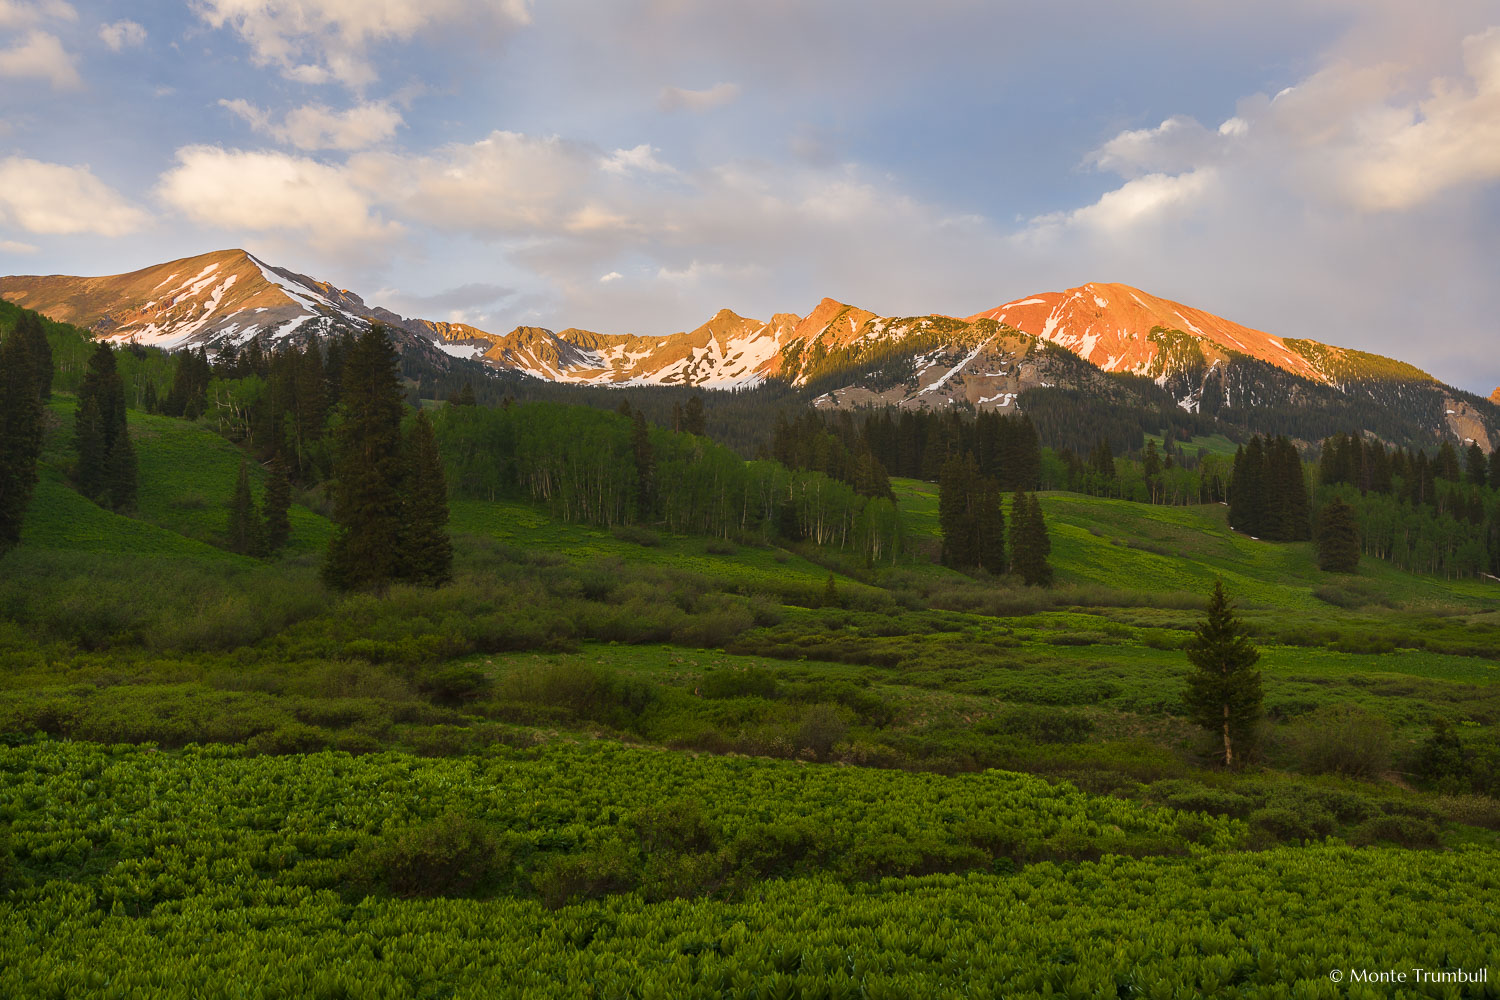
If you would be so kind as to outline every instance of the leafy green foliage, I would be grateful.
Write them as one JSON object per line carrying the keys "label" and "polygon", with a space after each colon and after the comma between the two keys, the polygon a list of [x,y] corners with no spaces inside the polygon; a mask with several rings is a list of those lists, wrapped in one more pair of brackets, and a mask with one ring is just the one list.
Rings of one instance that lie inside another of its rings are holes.
{"label": "leafy green foliage", "polygon": [[1253,746],[1262,712],[1261,675],[1252,669],[1261,656],[1244,635],[1241,624],[1235,616],[1221,581],[1216,581],[1205,617],[1187,647],[1188,658],[1196,670],[1189,677],[1184,699],[1194,723],[1221,738],[1224,764],[1228,768],[1235,764],[1236,745],[1242,759]]}

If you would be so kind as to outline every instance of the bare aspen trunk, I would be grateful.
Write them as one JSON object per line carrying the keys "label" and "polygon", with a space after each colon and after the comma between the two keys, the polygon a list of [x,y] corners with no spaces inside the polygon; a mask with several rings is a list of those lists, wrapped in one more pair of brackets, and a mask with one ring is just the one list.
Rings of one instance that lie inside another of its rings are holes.
{"label": "bare aspen trunk", "polygon": [[1225,763],[1226,768],[1232,767],[1233,760],[1229,718],[1230,712],[1229,704],[1225,704],[1223,708],[1224,715],[1223,728],[1223,736]]}

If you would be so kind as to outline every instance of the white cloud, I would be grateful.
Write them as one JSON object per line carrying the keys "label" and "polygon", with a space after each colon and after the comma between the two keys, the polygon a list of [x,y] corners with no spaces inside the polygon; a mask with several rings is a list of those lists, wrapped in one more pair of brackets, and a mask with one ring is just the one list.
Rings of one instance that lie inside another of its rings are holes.
{"label": "white cloud", "polygon": [[60,0],[42,0],[42,2],[28,3],[23,0],[0,0],[0,29],[13,29],[30,27],[48,20],[76,21],[78,16],[76,10],[69,4]]}
{"label": "white cloud", "polygon": [[739,97],[742,88],[737,84],[728,82],[721,82],[709,88],[700,90],[694,90],[673,86],[664,87],[659,98],[659,107],[664,111],[685,110],[695,112],[703,112],[731,103]]}
{"label": "white cloud", "polygon": [[1187,195],[1195,185],[1184,180],[1219,166],[1281,184],[1287,194],[1319,204],[1341,204],[1366,212],[1403,211],[1423,205],[1457,187],[1500,179],[1500,26],[1464,38],[1461,45],[1463,74],[1432,76],[1418,97],[1411,95],[1407,81],[1415,68],[1393,59],[1360,64],[1341,57],[1270,99],[1260,95],[1242,100],[1239,112],[1212,131],[1185,115],[1171,118],[1156,128],[1121,132],[1089,156],[1087,162],[1128,179],[1129,183],[1100,202],[1098,216],[1131,217],[1131,208],[1178,202],[1165,175],[1175,175],[1177,195]]}
{"label": "white cloud", "polygon": [[31,233],[68,235],[85,233],[106,236],[122,236],[143,228],[149,220],[147,215],[93,175],[88,166],[68,166],[18,157],[0,160],[0,217]]}
{"label": "white cloud", "polygon": [[1059,227],[1079,228],[1103,235],[1125,236],[1138,227],[1176,219],[1192,213],[1217,181],[1217,171],[1211,167],[1201,167],[1178,175],[1155,173],[1133,178],[1119,188],[1105,193],[1097,202],[1066,213],[1055,213],[1032,220],[1030,235],[1054,235]]}
{"label": "white cloud", "polygon": [[40,249],[32,244],[6,239],[0,239],[0,253],[5,253],[19,255],[28,255],[37,253]]}
{"label": "white cloud", "polygon": [[1221,136],[1235,134],[1235,128],[1226,123],[1217,134],[1209,131],[1193,119],[1185,116],[1173,116],[1154,129],[1128,130],[1120,133],[1088,156],[1087,161],[1100,169],[1130,177],[1148,173],[1171,173],[1191,169],[1215,155],[1222,143]]}
{"label": "white cloud", "polygon": [[612,271],[603,275],[598,279],[601,284],[605,284],[616,281],[621,280],[623,276],[619,271]]}
{"label": "white cloud", "polygon": [[391,153],[364,153],[349,160],[350,176],[408,216],[437,227],[492,236],[557,233],[571,229],[588,230],[623,224],[621,215],[591,202],[592,186],[601,171],[598,154],[590,147],[555,137],[536,137],[514,132],[498,131],[473,144],[453,144],[419,156]]}
{"label": "white cloud", "polygon": [[1500,179],[1500,26],[1464,39],[1463,59],[1468,79],[1438,78],[1431,83],[1428,94],[1414,104],[1385,104],[1371,109],[1357,124],[1346,154],[1352,196],[1359,206],[1373,210],[1402,210],[1428,201],[1456,186]]}
{"label": "white cloud", "polygon": [[378,78],[370,57],[370,47],[383,42],[409,40],[422,31],[437,25],[462,25],[466,31],[482,30],[495,25],[510,26],[530,24],[529,0],[483,0],[479,4],[458,0],[228,0],[198,0],[194,5],[200,18],[214,28],[231,27],[248,44],[255,65],[278,67],[287,78],[306,83],[339,82],[356,89],[373,83]]}
{"label": "white cloud", "polygon": [[55,89],[76,89],[82,87],[82,81],[75,67],[73,57],[67,53],[56,35],[34,29],[15,45],[0,52],[0,76],[20,78],[36,78],[48,80]]}
{"label": "white cloud", "polygon": [[601,160],[601,167],[610,173],[623,174],[633,170],[648,173],[658,173],[671,174],[676,173],[674,168],[658,160],[655,154],[660,151],[648,144],[641,144],[629,149],[617,149],[608,157]]}
{"label": "white cloud", "polygon": [[177,150],[177,165],[162,176],[157,193],[165,203],[199,224],[252,232],[277,231],[302,233],[314,246],[349,247],[364,241],[383,240],[399,230],[375,215],[368,194],[353,182],[345,169],[302,157],[267,151],[245,151],[209,146],[189,146]]}
{"label": "white cloud", "polygon": [[219,104],[245,120],[255,131],[272,136],[280,142],[306,150],[334,149],[355,150],[378,144],[392,137],[398,127],[404,124],[401,114],[384,102],[368,102],[339,112],[320,104],[305,105],[291,110],[280,123],[274,122],[269,113],[242,99],[220,100]]}
{"label": "white cloud", "polygon": [[123,20],[101,26],[98,37],[112,50],[118,52],[128,47],[135,47],[144,44],[147,37],[146,29],[138,23],[128,20]]}

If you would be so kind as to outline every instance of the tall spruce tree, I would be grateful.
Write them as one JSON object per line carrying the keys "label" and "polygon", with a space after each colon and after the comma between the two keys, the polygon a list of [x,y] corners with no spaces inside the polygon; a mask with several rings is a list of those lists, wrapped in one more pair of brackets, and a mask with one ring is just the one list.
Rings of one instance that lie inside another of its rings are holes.
{"label": "tall spruce tree", "polygon": [[124,384],[117,370],[115,353],[109,345],[101,342],[90,356],[84,378],[78,391],[78,408],[75,415],[75,441],[78,457],[75,476],[80,492],[99,503],[118,509],[127,509],[135,502],[137,468],[133,448],[128,437]]}
{"label": "tall spruce tree", "polygon": [[254,503],[250,481],[248,461],[242,459],[238,470],[236,486],[229,505],[227,531],[230,550],[243,555],[263,555],[265,536],[264,525]]}
{"label": "tall spruce tree", "polygon": [[1360,538],[1355,509],[1336,495],[1319,513],[1317,537],[1316,541],[1319,567],[1326,572],[1351,573],[1357,570],[1360,557]]}
{"label": "tall spruce tree", "polygon": [[970,497],[975,480],[979,477],[973,455],[956,453],[944,462],[939,478],[939,524],[942,541],[941,561],[944,565],[961,569],[971,568],[979,565],[980,557],[978,527]]}
{"label": "tall spruce tree", "polygon": [[[1466,453],[1466,478],[1471,485],[1485,486],[1488,480],[1488,470],[1486,457],[1477,443],[1471,443]],[[1500,484],[1494,484],[1499,488]]]}
{"label": "tall spruce tree", "polygon": [[0,554],[19,541],[23,521],[38,478],[37,465],[43,439],[41,386],[38,379],[33,343],[16,329],[0,343]]}
{"label": "tall spruce tree", "polygon": [[1000,488],[992,479],[980,479],[975,498],[974,513],[977,538],[979,566],[990,574],[998,576],[1007,572],[1008,566],[1006,547],[1006,522],[1002,508]]}
{"label": "tall spruce tree", "polygon": [[1011,556],[1010,569],[1019,576],[1029,586],[1047,586],[1052,582],[1053,571],[1047,559],[1051,546],[1039,502],[1033,497],[1019,491],[1013,497],[1010,522]]}
{"label": "tall spruce tree", "polygon": [[267,552],[279,551],[289,540],[291,529],[289,514],[291,503],[291,486],[286,465],[278,455],[272,458],[270,465],[270,477],[267,483],[263,501],[263,519]]}
{"label": "tall spruce tree", "polygon": [[121,428],[112,443],[106,459],[104,479],[106,496],[111,507],[118,512],[134,509],[137,496],[138,468],[136,455],[127,429]]}
{"label": "tall spruce tree", "polygon": [[342,418],[336,434],[332,518],[336,526],[323,570],[325,581],[339,589],[381,588],[400,576],[402,500],[404,461],[400,424],[405,405],[397,357],[384,328],[376,324],[364,332],[344,353],[339,375]]}
{"label": "tall spruce tree", "polygon": [[31,370],[36,390],[43,402],[51,398],[54,373],[52,349],[46,337],[41,316],[33,310],[26,310],[21,313],[13,333],[22,341]]}
{"label": "tall spruce tree", "polygon": [[406,444],[407,466],[402,492],[401,555],[399,573],[405,579],[428,586],[439,586],[452,579],[453,548],[447,530],[449,515],[446,479],[433,427],[425,412],[418,412]]}
{"label": "tall spruce tree", "polygon": [[1253,748],[1262,711],[1261,673],[1254,669],[1260,654],[1247,638],[1220,579],[1216,579],[1206,615],[1186,647],[1188,658],[1194,668],[1188,679],[1184,699],[1192,721],[1221,739],[1224,764],[1230,768]]}

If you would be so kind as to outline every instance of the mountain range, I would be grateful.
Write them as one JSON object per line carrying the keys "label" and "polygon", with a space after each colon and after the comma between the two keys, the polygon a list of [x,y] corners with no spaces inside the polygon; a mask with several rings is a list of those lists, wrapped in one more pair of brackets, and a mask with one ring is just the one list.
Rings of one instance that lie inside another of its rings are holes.
{"label": "mountain range", "polygon": [[1092,283],[1068,290],[1033,294],[966,317],[938,314],[890,318],[826,297],[804,315],[780,312],[764,322],[723,309],[694,330],[654,336],[521,326],[501,335],[464,324],[403,317],[323,281],[269,264],[242,249],[193,256],[110,277],[14,276],[0,278],[0,297],[107,338],[176,350],[201,346],[211,349],[261,336],[274,345],[381,322],[393,331],[400,350],[445,369],[457,358],[557,383],[627,386],[674,385],[719,389],[746,388],[773,380],[809,389],[814,406],[972,407],[1010,412],[1028,390],[1058,387],[1111,397],[1131,394],[1114,375],[1143,376],[1169,392],[1178,406],[1193,412],[1272,405],[1316,406],[1336,395],[1410,403],[1418,397],[1430,432],[1476,442],[1487,452],[1500,443],[1500,388],[1488,401],[1443,385],[1426,372],[1403,362],[1305,339],[1281,338],[1123,284]]}

